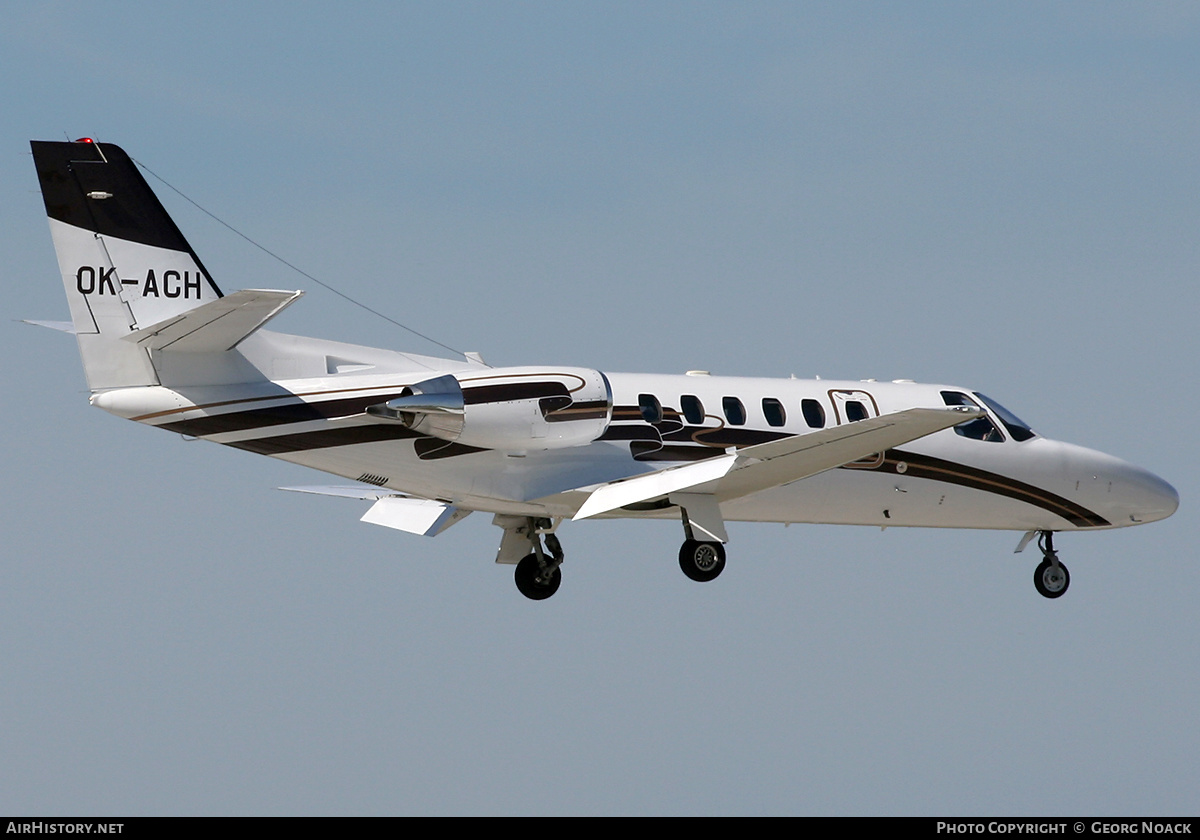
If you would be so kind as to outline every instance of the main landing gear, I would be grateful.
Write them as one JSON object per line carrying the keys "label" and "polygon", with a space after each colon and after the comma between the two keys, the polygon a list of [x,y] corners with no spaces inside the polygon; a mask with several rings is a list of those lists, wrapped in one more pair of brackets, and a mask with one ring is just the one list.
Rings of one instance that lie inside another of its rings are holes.
{"label": "main landing gear", "polygon": [[[543,601],[556,593],[561,583],[561,565],[565,556],[560,543],[554,532],[560,520],[498,513],[493,519],[494,524],[505,530],[496,559],[498,563],[516,565],[514,577],[517,588],[526,598]],[[718,501],[712,494],[674,493],[669,496],[669,502],[678,507],[686,537],[679,551],[679,566],[687,577],[698,582],[712,581],[720,575],[726,564],[725,542],[728,538]]]}
{"label": "main landing gear", "polygon": [[715,579],[725,567],[726,558],[723,544],[719,542],[701,541],[693,539],[686,539],[681,547],[679,554],[679,564],[684,574],[693,581],[706,582]]}
{"label": "main landing gear", "polygon": [[555,594],[561,583],[561,574],[560,567],[565,557],[560,542],[555,534],[549,530],[552,526],[550,520],[529,517],[527,534],[534,550],[517,563],[514,576],[517,588],[526,597],[533,600],[544,600]]}
{"label": "main landing gear", "polygon": [[1067,567],[1059,561],[1053,545],[1053,531],[1041,531],[1038,536],[1038,546],[1043,555],[1043,561],[1035,568],[1034,579],[1034,585],[1040,595],[1051,599],[1060,597],[1069,589],[1070,577]]}
{"label": "main landing gear", "polygon": [[[719,507],[711,496],[700,496],[692,494],[682,494],[670,499],[679,505],[681,518],[686,538],[679,552],[679,565],[684,574],[693,581],[708,582],[718,577],[725,567],[726,557],[723,541],[727,538]],[[704,536],[719,538],[706,540],[696,538]]]}

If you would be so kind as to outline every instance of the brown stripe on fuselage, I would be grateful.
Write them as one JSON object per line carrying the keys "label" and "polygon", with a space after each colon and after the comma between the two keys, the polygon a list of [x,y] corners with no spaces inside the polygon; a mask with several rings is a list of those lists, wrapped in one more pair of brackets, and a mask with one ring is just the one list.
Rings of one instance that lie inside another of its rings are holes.
{"label": "brown stripe on fuselage", "polygon": [[[1006,496],[1041,508],[1060,516],[1079,527],[1100,527],[1112,525],[1106,519],[1076,503],[1038,487],[999,474],[941,459],[896,449],[887,450],[880,471],[945,482]],[[907,466],[901,474],[897,466],[902,462]]]}
{"label": "brown stripe on fuselage", "polygon": [[286,392],[277,394],[218,401],[185,406],[145,414],[129,418],[135,421],[144,422],[161,417],[234,405],[258,403],[288,399],[300,399],[307,397],[323,396],[333,394],[387,390],[395,391],[406,386],[394,384],[377,386],[344,388],[306,392]]}
{"label": "brown stripe on fuselage", "polygon": [[274,455],[317,449],[393,440],[418,438],[423,436],[399,424],[373,424],[266,437],[250,440],[230,442],[225,445],[261,454]]}
{"label": "brown stripe on fuselage", "polygon": [[401,392],[314,402],[300,402],[277,406],[216,414],[203,417],[160,424],[156,427],[188,435],[203,436],[309,421],[353,416],[364,413],[368,406],[400,396]]}

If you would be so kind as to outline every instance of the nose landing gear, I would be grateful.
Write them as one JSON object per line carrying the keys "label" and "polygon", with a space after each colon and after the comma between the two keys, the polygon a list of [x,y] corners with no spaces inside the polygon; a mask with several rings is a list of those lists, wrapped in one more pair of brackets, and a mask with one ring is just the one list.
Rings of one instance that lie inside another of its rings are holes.
{"label": "nose landing gear", "polygon": [[1068,590],[1070,579],[1069,570],[1058,560],[1057,553],[1053,546],[1053,532],[1047,531],[1041,531],[1038,537],[1038,546],[1043,554],[1043,561],[1035,568],[1034,579],[1034,585],[1040,595],[1051,599],[1060,597]]}

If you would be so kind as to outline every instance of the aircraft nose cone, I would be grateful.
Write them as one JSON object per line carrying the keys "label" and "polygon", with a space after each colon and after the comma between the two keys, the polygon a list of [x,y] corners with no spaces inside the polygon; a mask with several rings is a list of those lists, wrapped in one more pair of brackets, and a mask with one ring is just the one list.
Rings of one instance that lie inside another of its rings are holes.
{"label": "aircraft nose cone", "polygon": [[1062,450],[1067,454],[1079,501],[1104,518],[1115,527],[1127,526],[1162,520],[1174,514],[1179,505],[1179,496],[1174,487],[1150,471],[1107,454],[1066,444]]}
{"label": "aircraft nose cone", "polygon": [[1164,519],[1175,513],[1179,505],[1179,496],[1174,487],[1155,474],[1137,467],[1129,467],[1127,473],[1123,478],[1126,489],[1128,512],[1131,522],[1149,522]]}

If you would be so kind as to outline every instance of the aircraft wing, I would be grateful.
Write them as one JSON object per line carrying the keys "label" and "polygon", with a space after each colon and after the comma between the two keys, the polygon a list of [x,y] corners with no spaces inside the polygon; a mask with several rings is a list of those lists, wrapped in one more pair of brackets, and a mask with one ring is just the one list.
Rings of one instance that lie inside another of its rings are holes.
{"label": "aircraft wing", "polygon": [[728,501],[815,475],[981,416],[983,411],[977,408],[958,406],[942,408],[915,408],[743,448],[733,453],[711,459],[604,484],[594,490],[573,518],[584,519],[635,503],[650,501],[684,491],[691,495],[708,495],[716,502]]}
{"label": "aircraft wing", "polygon": [[278,488],[284,490],[374,501],[361,521],[425,536],[436,536],[468,515],[473,511],[461,509],[440,501],[409,496],[384,488],[360,486],[296,486]]}

